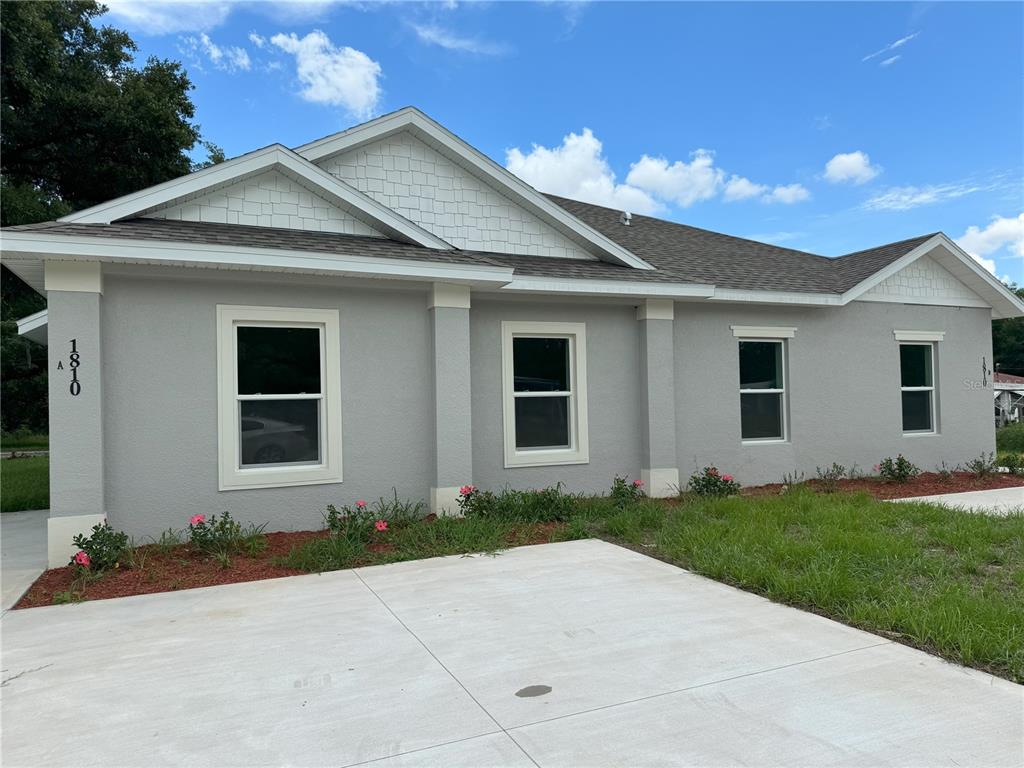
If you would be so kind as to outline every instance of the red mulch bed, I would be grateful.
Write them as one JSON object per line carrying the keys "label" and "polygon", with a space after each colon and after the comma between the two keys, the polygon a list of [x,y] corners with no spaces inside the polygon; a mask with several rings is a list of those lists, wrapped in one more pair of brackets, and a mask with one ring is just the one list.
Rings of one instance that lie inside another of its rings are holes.
{"label": "red mulch bed", "polygon": [[[257,556],[234,555],[228,568],[221,567],[215,560],[195,551],[187,544],[178,545],[163,553],[156,544],[140,547],[146,554],[144,568],[120,568],[109,571],[97,580],[86,584],[80,591],[81,596],[89,601],[298,575],[306,572],[275,564],[275,560],[288,554],[291,549],[311,539],[325,537],[326,531],[266,533],[267,547]],[[41,575],[16,605],[15,609],[53,605],[55,593],[71,592],[76,574],[74,567],[66,566],[48,570]],[[508,538],[509,544],[515,546],[550,542],[554,533],[563,527],[564,523],[543,523],[524,526],[511,531]],[[374,554],[387,553],[394,549],[394,544],[378,541],[367,545],[367,552]],[[437,517],[429,514],[422,522],[429,524]]]}
{"label": "red mulch bed", "polygon": [[[890,483],[874,477],[838,480],[837,490],[843,492],[853,492],[864,491],[878,499],[891,499],[1024,486],[1024,476],[1007,474],[994,474],[982,479],[969,472],[956,472],[947,477],[931,472],[925,472],[903,483]],[[782,487],[781,483],[744,488],[741,494],[753,496],[779,494]],[[821,490],[822,482],[816,479],[807,481],[810,487]]]}

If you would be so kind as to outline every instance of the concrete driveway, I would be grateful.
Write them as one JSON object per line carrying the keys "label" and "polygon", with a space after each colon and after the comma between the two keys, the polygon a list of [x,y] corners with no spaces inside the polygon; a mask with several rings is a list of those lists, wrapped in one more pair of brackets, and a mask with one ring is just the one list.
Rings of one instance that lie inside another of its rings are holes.
{"label": "concrete driveway", "polygon": [[891,500],[897,502],[924,502],[940,504],[946,506],[997,515],[1007,515],[1013,512],[1024,511],[1024,486],[1020,487],[1006,488],[905,498]]}
{"label": "concrete driveway", "polygon": [[47,529],[48,509],[35,511],[11,512],[0,514],[0,582],[2,586],[2,597],[0,601],[0,609],[6,611],[16,603],[47,566]]}
{"label": "concrete driveway", "polygon": [[583,541],[515,549],[497,556],[455,557],[151,596],[8,612],[3,618],[3,766],[346,766],[367,763],[383,766],[824,766],[1020,766],[1024,760],[1024,688],[795,609],[787,608],[606,543]]}

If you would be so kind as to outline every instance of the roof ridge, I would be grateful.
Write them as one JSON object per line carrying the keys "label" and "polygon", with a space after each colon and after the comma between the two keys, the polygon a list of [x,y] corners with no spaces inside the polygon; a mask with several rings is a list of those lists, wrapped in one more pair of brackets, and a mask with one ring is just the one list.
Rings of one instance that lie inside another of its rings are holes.
{"label": "roof ridge", "polygon": [[863,254],[885,248],[893,247],[914,241],[919,241],[924,242],[933,237],[942,234],[941,230],[927,234],[914,236],[895,241],[889,242],[841,255],[833,258],[837,262],[842,259]]}

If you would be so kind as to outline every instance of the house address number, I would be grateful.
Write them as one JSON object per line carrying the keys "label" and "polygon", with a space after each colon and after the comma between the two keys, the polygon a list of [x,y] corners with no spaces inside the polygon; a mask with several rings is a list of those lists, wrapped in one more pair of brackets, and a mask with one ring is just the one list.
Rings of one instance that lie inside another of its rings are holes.
{"label": "house address number", "polygon": [[[71,381],[69,385],[69,391],[72,396],[78,396],[81,392],[81,383],[78,378],[78,369],[81,364],[81,354],[77,348],[77,337],[69,341],[71,348],[68,361],[68,367],[71,371]],[[58,361],[57,370],[64,370],[64,366],[63,361]]]}

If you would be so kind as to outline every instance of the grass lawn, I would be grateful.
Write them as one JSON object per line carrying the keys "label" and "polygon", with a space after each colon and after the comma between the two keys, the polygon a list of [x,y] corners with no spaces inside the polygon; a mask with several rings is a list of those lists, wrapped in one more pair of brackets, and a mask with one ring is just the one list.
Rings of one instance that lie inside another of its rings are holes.
{"label": "grass lawn", "polygon": [[0,460],[0,512],[9,512],[25,510],[45,509],[49,507],[49,458],[44,456]]}
{"label": "grass lawn", "polygon": [[17,432],[15,433],[6,433],[0,434],[0,450],[5,451],[14,451],[47,450],[49,446],[48,434],[41,434]]}

